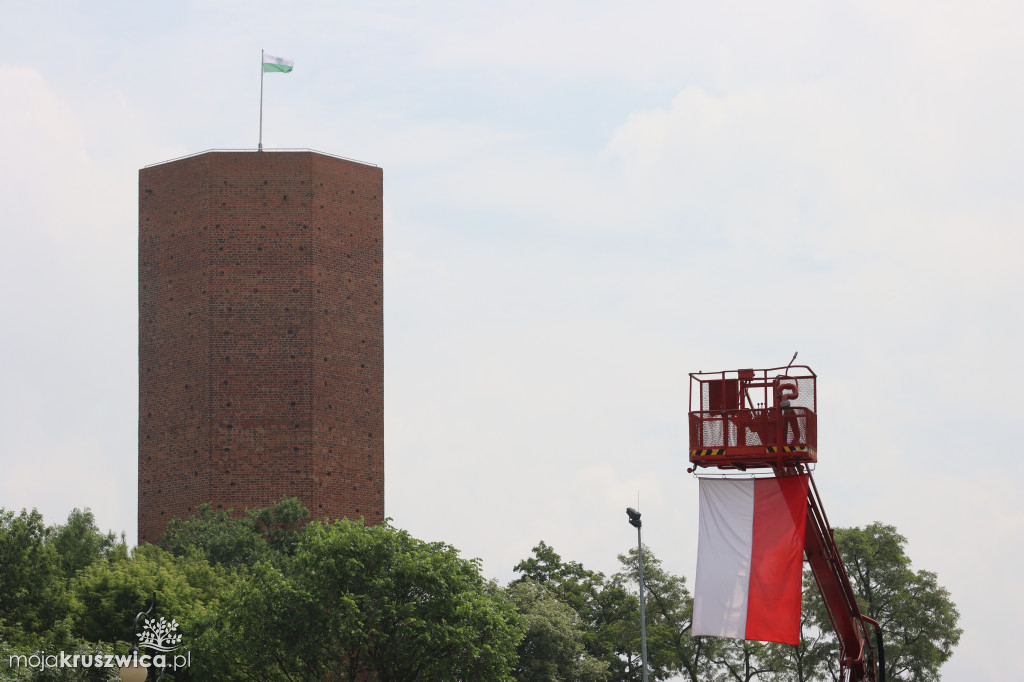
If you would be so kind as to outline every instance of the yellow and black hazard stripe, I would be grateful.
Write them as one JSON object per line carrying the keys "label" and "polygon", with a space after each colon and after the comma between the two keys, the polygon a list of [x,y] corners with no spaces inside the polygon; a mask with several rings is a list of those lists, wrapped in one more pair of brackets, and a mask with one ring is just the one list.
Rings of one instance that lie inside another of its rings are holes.
{"label": "yellow and black hazard stripe", "polygon": [[[782,446],[781,450],[785,453],[800,452],[808,452],[808,446]],[[768,453],[772,454],[776,454],[779,450],[779,446],[768,446],[767,449]]]}
{"label": "yellow and black hazard stripe", "polygon": [[690,457],[716,456],[725,455],[726,449],[722,448],[720,449],[706,449],[690,450]]}

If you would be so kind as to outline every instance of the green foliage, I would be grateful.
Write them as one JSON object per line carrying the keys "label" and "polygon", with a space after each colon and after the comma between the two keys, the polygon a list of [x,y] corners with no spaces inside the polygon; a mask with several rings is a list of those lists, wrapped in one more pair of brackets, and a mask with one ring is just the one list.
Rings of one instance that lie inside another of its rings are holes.
{"label": "green foliage", "polygon": [[[887,679],[902,682],[917,682],[940,679],[940,668],[951,655],[963,631],[958,626],[959,614],[947,590],[939,585],[935,574],[927,571],[914,571],[905,552],[906,539],[893,526],[875,523],[863,528],[835,529],[835,538],[864,613],[878,621],[882,626],[885,649]],[[819,595],[811,591],[807,605],[817,626],[827,633],[831,628]],[[825,659],[833,678],[838,678],[834,655]],[[834,652],[837,645],[830,639]]]}
{"label": "green foliage", "polygon": [[[806,682],[838,679],[838,645],[812,573],[805,572],[800,646],[690,636],[693,603],[684,578],[667,572],[652,552],[644,547],[644,574],[650,679],[665,680],[680,675],[692,682]],[[889,681],[910,682],[939,679],[940,666],[949,658],[963,631],[957,627],[959,616],[947,590],[939,585],[934,573],[912,570],[904,549],[906,541],[893,527],[876,523],[864,529],[837,529],[834,534],[864,612],[883,625]],[[543,586],[545,593],[574,610],[586,632],[580,640],[587,654],[607,664],[611,681],[640,680],[640,636],[637,588],[639,570],[637,550],[619,556],[623,569],[609,580],[575,562],[565,562],[552,548],[541,541],[534,549],[534,555],[515,566],[524,576],[509,586],[510,593],[533,580]],[[566,679],[559,655],[541,643],[537,622],[527,619],[529,649],[520,648],[532,667],[519,666],[517,680],[540,679],[530,675],[533,670],[552,670],[551,679]],[[555,628],[556,618],[548,616],[549,638],[567,641],[566,627]]]}
{"label": "green foliage", "polygon": [[553,597],[546,588],[528,579],[511,584],[508,589],[509,597],[520,615],[525,632],[524,638],[517,649],[518,661],[513,677],[520,682],[601,682],[608,679],[610,673],[607,662],[599,660],[586,653],[584,646],[585,632],[578,613],[569,606]]}
{"label": "green foliage", "polygon": [[[709,679],[712,670],[711,657],[719,648],[717,640],[709,638],[692,638],[689,634],[692,623],[693,599],[686,585],[685,577],[674,575],[664,570],[662,563],[646,545],[644,551],[644,580],[646,621],[648,644],[648,660],[651,680],[667,679],[681,673],[693,681]],[[638,605],[639,555],[635,548],[618,557],[623,570],[613,576],[612,585],[629,591],[631,603]],[[632,626],[627,629],[631,636],[628,646],[620,651],[621,657],[637,661],[631,667],[639,667],[639,610],[637,605],[631,617]]]}
{"label": "green foliage", "polygon": [[83,569],[72,582],[71,587],[77,634],[90,641],[131,642],[136,614],[145,609],[156,593],[158,614],[168,619],[174,618],[182,622],[194,620],[216,605],[220,594],[227,588],[228,579],[224,569],[211,565],[201,556],[194,553],[181,558],[152,545],[136,546],[131,555],[103,559]]}
{"label": "green foliage", "polygon": [[89,656],[91,661],[94,657],[114,653],[112,648],[105,644],[94,644],[74,636],[72,622],[68,619],[57,623],[42,636],[35,640],[31,647],[14,648],[7,646],[0,639],[0,679],[11,682],[114,682],[121,679],[117,669],[92,666],[65,667],[40,665],[34,668],[25,664],[34,663],[39,659],[30,659],[33,654],[40,652],[51,655],[65,654],[70,657],[77,655]]}
{"label": "green foliage", "polygon": [[[238,517],[203,506],[196,517],[172,522],[159,547],[145,544],[131,551],[111,533],[100,532],[90,511],[73,510],[64,524],[47,528],[38,512],[0,510],[0,655],[27,655],[39,650],[80,654],[127,650],[135,617],[157,593],[157,615],[179,620],[193,655],[193,668],[163,679],[246,681],[356,680],[371,674],[380,682],[423,680],[546,680],[572,682],[633,682],[641,680],[637,550],[619,556],[622,569],[610,578],[563,558],[543,541],[514,569],[523,575],[503,591],[480,576],[478,562],[464,560],[447,544],[422,542],[388,525],[367,528],[358,523],[307,524],[309,513],[296,499]],[[690,636],[693,603],[684,578],[669,573],[649,549],[643,551],[650,679],[726,682],[838,680],[838,645],[812,575],[806,571],[801,644],[797,647]],[[906,540],[891,526],[876,523],[866,528],[836,529],[835,536],[864,612],[883,624],[889,681],[912,682],[935,679],[962,635],[957,609],[933,572],[914,570],[905,552]],[[2,679],[103,682],[116,679],[116,671],[98,668],[34,671],[6,666],[0,672]]]}
{"label": "green foliage", "polygon": [[46,542],[48,531],[40,514],[34,509],[30,512],[23,510],[18,514],[0,508],[0,624],[3,628],[0,634],[15,645],[31,639],[31,635],[43,633],[55,622],[64,618],[69,609],[60,555],[52,544]]}
{"label": "green foliage", "polygon": [[208,561],[233,569],[242,569],[283,554],[290,554],[302,536],[305,523],[311,514],[296,498],[286,498],[271,507],[251,511],[244,518],[232,518],[232,510],[214,511],[209,504],[200,505],[197,515],[186,519],[172,519],[158,545],[178,556],[185,556],[194,551],[200,552]]}
{"label": "green foliage", "polygon": [[292,555],[275,562],[260,562],[232,588],[219,611],[209,617],[194,660],[199,662],[198,675],[227,680],[352,680],[370,670],[380,682],[424,680],[508,680],[521,632],[515,611],[500,592],[481,578],[477,562],[462,559],[454,548],[440,543],[426,543],[388,525],[370,527],[344,520],[331,525],[309,524]]}
{"label": "green foliage", "polygon": [[621,619],[621,611],[629,608],[627,595],[623,592],[608,591],[607,578],[602,574],[585,569],[579,562],[566,561],[551,547],[542,541],[533,548],[533,556],[518,563],[513,569],[523,575],[512,584],[528,581],[543,587],[550,596],[570,607],[577,615],[584,630],[582,643],[588,655],[609,665],[616,664],[613,642],[614,634],[608,631],[608,625],[618,623]]}
{"label": "green foliage", "polygon": [[[577,562],[565,561],[549,546],[541,541],[533,550],[533,556],[520,562],[514,569],[524,575],[510,585],[510,592],[525,583],[542,585],[546,593],[561,601],[575,612],[584,630],[581,642],[588,657],[607,666],[607,681],[641,680],[641,643],[639,603],[637,594],[639,563],[636,549],[619,557],[623,570],[608,579],[602,574],[587,570]],[[668,573],[650,550],[644,547],[644,578],[647,621],[649,675],[651,680],[665,680],[681,673],[693,680],[706,680],[710,669],[709,652],[715,651],[715,642],[706,638],[695,640],[689,637],[692,615],[692,598],[686,586],[685,578]],[[558,669],[558,657],[543,647],[537,646],[531,652],[535,667],[541,667],[540,657],[548,656],[548,664]],[[517,679],[531,679],[522,674]]]}
{"label": "green foliage", "polygon": [[[83,511],[76,508],[69,514],[66,524],[53,527],[48,532],[48,541],[59,555],[65,578],[69,580],[80,570],[109,555],[117,545],[117,536],[112,532],[102,533],[96,525],[92,512],[88,509]],[[125,545],[122,537],[121,546]]]}

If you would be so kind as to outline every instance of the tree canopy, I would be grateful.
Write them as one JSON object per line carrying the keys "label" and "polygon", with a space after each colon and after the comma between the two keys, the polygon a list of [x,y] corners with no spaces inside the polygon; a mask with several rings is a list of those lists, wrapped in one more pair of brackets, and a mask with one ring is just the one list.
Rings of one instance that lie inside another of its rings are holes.
{"label": "tree canopy", "polygon": [[[449,544],[421,541],[387,523],[371,527],[344,520],[329,524],[309,521],[309,512],[293,499],[239,516],[202,507],[194,518],[172,521],[159,544],[130,548],[112,533],[99,531],[89,510],[74,510],[63,524],[47,526],[37,511],[0,512],[0,678],[15,680],[114,680],[111,669],[34,671],[7,666],[9,657],[40,651],[125,654],[133,636],[134,618],[156,593],[158,615],[178,621],[192,655],[192,668],[164,675],[167,682],[210,679],[232,682],[377,679],[381,681],[496,680],[575,682],[639,682],[641,678],[637,549],[619,555],[619,570],[609,577],[565,558],[542,541],[514,569],[520,576],[505,588],[483,578],[478,560],[466,560]],[[684,577],[669,572],[651,549],[644,547],[644,574],[650,679],[725,682],[838,681],[838,644],[812,576],[805,572],[800,646],[690,636],[694,600]],[[962,634],[957,608],[933,572],[914,569],[906,552],[907,541],[894,527],[878,523],[862,528],[836,529],[835,536],[863,611],[884,627],[888,680],[902,682],[936,680]]]}
{"label": "tree canopy", "polygon": [[[669,573],[650,549],[644,547],[644,573],[650,677],[653,681],[680,676],[693,681],[737,682],[838,681],[838,644],[812,574],[805,570],[800,646],[690,636],[693,602],[684,577]],[[940,668],[950,656],[962,632],[958,625],[959,615],[947,590],[939,585],[935,573],[912,570],[905,551],[906,539],[892,527],[876,523],[865,528],[835,529],[835,537],[864,613],[880,622],[884,632],[888,681],[910,682],[940,679]],[[526,580],[538,582],[550,594],[572,608],[587,631],[581,640],[588,655],[607,664],[609,682],[640,680],[640,635],[637,591],[638,555],[636,548],[619,557],[622,570],[609,579],[559,555],[552,547],[542,542],[535,547],[532,555],[514,568],[523,575],[509,589]],[[528,630],[526,642],[536,635]],[[533,656],[543,648],[534,647]]]}
{"label": "tree canopy", "polygon": [[343,519],[331,525],[309,524],[293,555],[277,563],[260,562],[226,595],[224,607],[203,623],[205,631],[200,643],[202,672],[222,680],[356,680],[369,671],[381,682],[412,682],[416,680],[508,680],[515,663],[515,650],[521,636],[518,616],[500,590],[482,579],[477,562],[461,558],[457,550],[442,543],[425,543],[387,524],[370,527]]}
{"label": "tree canopy", "polygon": [[[920,682],[939,679],[941,666],[949,659],[963,631],[958,625],[959,614],[947,589],[939,585],[936,574],[925,570],[914,571],[905,550],[907,540],[893,526],[875,523],[863,528],[835,529],[835,538],[864,613],[879,622],[882,628],[885,650],[887,679],[902,682]],[[824,633],[822,639],[834,654],[838,649],[820,597],[816,591],[808,591],[805,606],[813,624]],[[823,657],[832,679],[838,679],[837,654]]]}

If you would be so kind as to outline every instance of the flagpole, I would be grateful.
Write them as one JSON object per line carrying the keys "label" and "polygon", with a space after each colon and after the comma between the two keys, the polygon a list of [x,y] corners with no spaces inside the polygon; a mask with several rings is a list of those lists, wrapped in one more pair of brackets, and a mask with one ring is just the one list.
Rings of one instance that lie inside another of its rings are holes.
{"label": "flagpole", "polygon": [[259,131],[259,138],[258,151],[262,151],[262,115],[263,93],[263,85],[264,73],[263,69],[264,51],[265,50],[261,49],[261,59],[260,63],[261,79],[260,104]]}

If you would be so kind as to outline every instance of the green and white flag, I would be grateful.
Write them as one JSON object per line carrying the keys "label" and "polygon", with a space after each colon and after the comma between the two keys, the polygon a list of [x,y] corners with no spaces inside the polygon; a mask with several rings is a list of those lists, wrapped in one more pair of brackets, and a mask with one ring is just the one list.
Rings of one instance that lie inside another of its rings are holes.
{"label": "green and white flag", "polygon": [[287,73],[293,70],[294,61],[291,59],[272,56],[264,53],[263,60],[263,72],[282,72]]}

